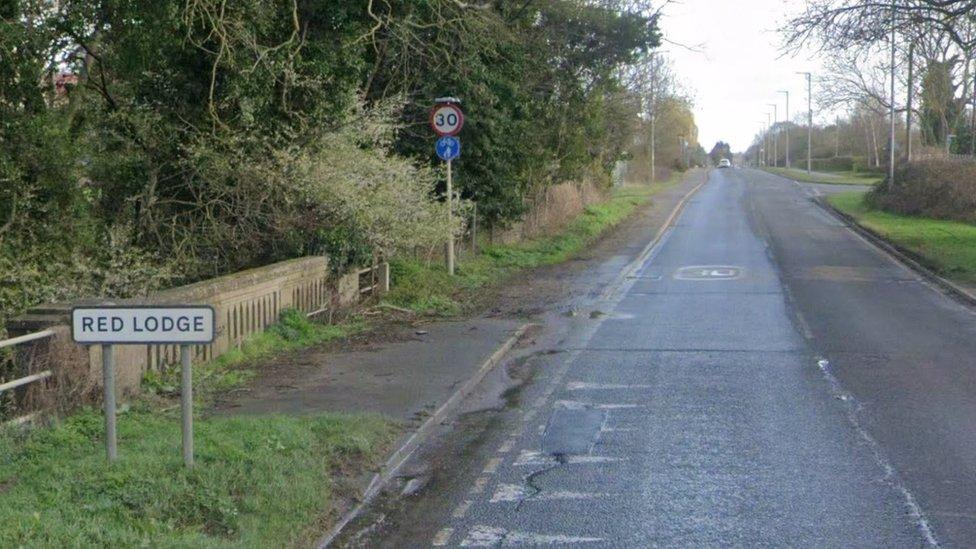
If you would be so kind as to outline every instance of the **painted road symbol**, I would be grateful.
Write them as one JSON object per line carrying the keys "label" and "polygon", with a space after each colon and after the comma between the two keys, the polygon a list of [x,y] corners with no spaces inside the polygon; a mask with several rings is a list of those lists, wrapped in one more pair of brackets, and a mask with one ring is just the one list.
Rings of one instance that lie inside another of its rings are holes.
{"label": "painted road symbol", "polygon": [[458,138],[451,136],[446,136],[438,139],[435,145],[435,149],[438,156],[445,161],[450,161],[456,158],[460,155],[461,148],[461,144]]}
{"label": "painted road symbol", "polygon": [[450,104],[438,104],[432,109],[430,117],[430,123],[435,133],[440,136],[454,136],[460,132],[464,123],[464,117],[463,113],[458,105],[452,103]]}
{"label": "painted road symbol", "polygon": [[726,266],[688,266],[680,269],[675,273],[674,278],[681,280],[733,280],[739,278],[742,273],[742,269],[738,267]]}

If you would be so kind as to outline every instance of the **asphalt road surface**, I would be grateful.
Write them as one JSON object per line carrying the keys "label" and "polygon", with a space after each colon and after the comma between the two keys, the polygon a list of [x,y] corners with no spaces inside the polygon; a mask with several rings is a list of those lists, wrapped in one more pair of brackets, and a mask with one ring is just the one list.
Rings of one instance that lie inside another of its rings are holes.
{"label": "asphalt road surface", "polygon": [[810,200],[819,189],[752,170],[715,170],[666,235],[618,286],[610,287],[600,301],[603,314],[564,335],[552,353],[539,356],[541,376],[527,390],[516,420],[465,460],[474,465],[474,475],[422,497],[443,502],[429,506],[415,536],[375,540],[378,545],[474,546],[563,545],[606,547],[690,546],[905,547],[976,546],[976,316],[858,237]]}

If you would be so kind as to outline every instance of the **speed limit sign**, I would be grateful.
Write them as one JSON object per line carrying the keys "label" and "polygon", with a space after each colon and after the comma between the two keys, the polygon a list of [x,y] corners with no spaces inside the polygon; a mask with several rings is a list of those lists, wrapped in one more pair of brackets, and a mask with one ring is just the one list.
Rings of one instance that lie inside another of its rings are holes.
{"label": "speed limit sign", "polygon": [[430,119],[431,126],[435,132],[440,136],[453,136],[459,133],[464,123],[464,117],[463,113],[458,105],[451,103],[435,105],[431,112]]}

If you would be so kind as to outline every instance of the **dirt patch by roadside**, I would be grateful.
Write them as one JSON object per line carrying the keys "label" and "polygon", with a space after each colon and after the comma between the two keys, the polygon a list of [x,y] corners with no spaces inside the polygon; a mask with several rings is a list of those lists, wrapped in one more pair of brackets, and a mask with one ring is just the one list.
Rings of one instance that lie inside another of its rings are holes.
{"label": "dirt patch by roadside", "polygon": [[[682,182],[665,186],[620,225],[602,235],[581,253],[566,262],[523,271],[494,286],[486,288],[464,316],[447,320],[430,319],[395,310],[375,308],[364,311],[373,327],[367,331],[328,344],[282,355],[262,364],[254,381],[219,398],[214,411],[219,414],[254,413],[290,413],[365,408],[405,420],[408,424],[423,418],[424,410],[435,406],[437,396],[461,382],[464,369],[451,376],[455,363],[477,362],[523,320],[573,314],[600,293],[655,235],[664,219],[687,192],[708,178],[705,170],[688,173]],[[448,377],[446,385],[434,388],[417,383],[416,375]],[[410,371],[408,363],[419,359],[424,363],[419,372]],[[409,411],[410,398],[425,402]],[[353,385],[366,387],[365,392],[357,394]],[[372,406],[358,399],[370,397]]]}

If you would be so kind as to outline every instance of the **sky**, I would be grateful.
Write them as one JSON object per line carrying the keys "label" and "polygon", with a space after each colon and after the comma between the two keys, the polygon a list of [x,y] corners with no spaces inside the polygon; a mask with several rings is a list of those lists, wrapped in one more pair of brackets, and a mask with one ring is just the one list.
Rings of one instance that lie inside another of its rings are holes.
{"label": "sky", "polygon": [[[785,119],[785,97],[777,90],[789,90],[791,119],[807,113],[806,79],[796,71],[818,72],[822,64],[808,52],[797,55],[783,53],[781,49],[781,37],[776,31],[789,16],[803,10],[804,0],[678,0],[665,8],[661,26],[666,41],[660,48],[672,60],[677,78],[694,98],[696,121],[699,127],[699,141],[707,151],[719,140],[730,142],[733,151],[742,151],[748,147],[772,108],[766,104],[777,102],[780,120]],[[673,43],[701,47],[701,53],[690,51]]]}

